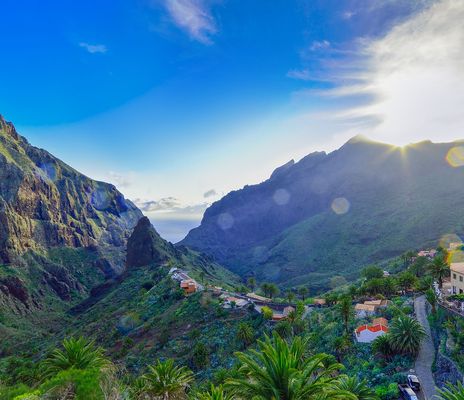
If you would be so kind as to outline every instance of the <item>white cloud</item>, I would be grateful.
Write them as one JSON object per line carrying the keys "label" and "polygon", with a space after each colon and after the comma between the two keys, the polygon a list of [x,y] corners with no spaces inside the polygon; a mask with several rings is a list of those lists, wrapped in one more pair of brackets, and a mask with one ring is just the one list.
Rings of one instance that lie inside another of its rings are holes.
{"label": "white cloud", "polygon": [[[307,95],[333,102],[326,123],[333,136],[338,135],[345,138],[348,133],[363,133],[374,139],[396,144],[404,144],[429,139],[436,141],[449,141],[464,137],[464,118],[462,112],[464,101],[464,31],[462,23],[464,19],[464,1],[442,0],[415,13],[408,19],[395,26],[381,38],[360,40],[356,58],[351,55],[334,63],[327,75],[337,76],[332,88],[325,91],[307,91]],[[344,79],[349,83],[340,84]],[[318,123],[322,123],[319,115]]]}
{"label": "white cloud", "polygon": [[310,47],[310,50],[313,51],[329,48],[331,44],[330,43],[330,42],[326,40],[321,40],[323,41],[313,41]]}
{"label": "white cloud", "polygon": [[85,42],[81,42],[80,44],[79,42],[79,46],[87,50],[89,53],[94,54],[99,53],[103,54],[107,52],[107,50],[108,50],[106,46],[102,44],[90,44]]}
{"label": "white cloud", "polygon": [[216,23],[205,0],[164,0],[164,5],[174,23],[180,28],[188,33],[191,38],[204,44],[212,44],[211,36],[217,33]]}

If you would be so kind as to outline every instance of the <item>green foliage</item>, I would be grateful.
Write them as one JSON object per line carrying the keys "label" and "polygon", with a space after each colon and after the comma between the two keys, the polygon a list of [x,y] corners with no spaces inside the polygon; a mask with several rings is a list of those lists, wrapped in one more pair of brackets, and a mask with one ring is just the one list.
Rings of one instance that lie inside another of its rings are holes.
{"label": "green foliage", "polygon": [[244,347],[249,345],[253,342],[254,338],[254,331],[251,325],[245,322],[240,322],[238,326],[237,331],[236,337],[239,342],[243,343]]}
{"label": "green foliage", "polygon": [[261,308],[261,312],[262,314],[264,319],[269,320],[271,320],[273,316],[273,310],[266,306],[264,306]]}
{"label": "green foliage", "polygon": [[392,321],[389,332],[386,336],[388,336],[393,350],[401,354],[405,354],[416,355],[419,350],[421,342],[426,336],[424,329],[418,321],[408,316],[401,316]]}
{"label": "green foliage", "polygon": [[234,397],[230,394],[226,393],[224,389],[221,385],[216,387],[217,386],[211,385],[210,390],[207,392],[194,394],[192,397],[192,400],[234,400]]}
{"label": "green foliage", "polygon": [[337,386],[340,390],[345,391],[351,393],[355,395],[357,400],[378,400],[379,398],[375,393],[368,385],[366,380],[360,380],[355,377],[342,376],[337,384]]}
{"label": "green foliage", "polygon": [[381,268],[375,265],[365,267],[361,272],[361,275],[364,279],[369,280],[377,278],[381,278],[384,276],[383,271]]}
{"label": "green foliage", "polygon": [[448,264],[444,258],[440,256],[436,256],[432,262],[429,266],[429,268],[431,275],[435,278],[433,279],[437,280],[440,288],[442,287],[444,278],[450,275],[450,269]]}
{"label": "green foliage", "polygon": [[198,342],[195,346],[193,350],[192,360],[194,364],[197,368],[202,368],[209,364],[209,351],[207,347],[202,343]]}
{"label": "green foliage", "polygon": [[265,400],[274,399],[288,400],[326,398],[334,399],[357,400],[354,395],[335,388],[338,379],[333,376],[343,367],[339,364],[332,363],[327,355],[319,354],[310,357],[306,357],[306,342],[298,336],[289,344],[275,333],[272,338],[266,336],[264,340],[258,341],[258,350],[251,350],[246,353],[236,353],[237,357],[241,365],[239,369],[240,377],[227,380],[226,385],[232,392],[237,399],[246,399]]}
{"label": "green foliage", "polygon": [[96,347],[92,341],[88,341],[82,337],[76,338],[65,339],[63,342],[63,349],[55,349],[49,357],[45,360],[44,364],[45,370],[44,375],[48,377],[55,375],[60,371],[67,370],[72,368],[80,370],[93,369],[98,370],[109,365],[109,361],[104,356],[103,349]]}
{"label": "green foliage", "polygon": [[451,384],[446,385],[446,387],[441,389],[438,389],[438,394],[437,399],[442,400],[464,400],[464,387],[461,382],[458,382],[456,386],[455,386]]}
{"label": "green foliage", "polygon": [[389,384],[379,385],[375,390],[376,394],[383,400],[397,400],[399,397],[399,392],[397,383],[391,383]]}
{"label": "green foliage", "polygon": [[186,391],[190,386],[194,379],[193,374],[191,371],[184,367],[175,366],[173,360],[168,360],[164,362],[160,361],[155,365],[149,367],[149,372],[142,376],[142,387],[139,393],[162,398],[166,400],[173,399],[179,399]]}

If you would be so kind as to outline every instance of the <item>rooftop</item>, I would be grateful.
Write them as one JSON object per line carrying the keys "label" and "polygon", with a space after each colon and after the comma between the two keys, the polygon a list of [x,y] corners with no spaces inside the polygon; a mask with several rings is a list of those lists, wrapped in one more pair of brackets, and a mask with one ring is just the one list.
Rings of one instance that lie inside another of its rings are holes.
{"label": "rooftop", "polygon": [[451,263],[450,268],[453,271],[459,273],[464,274],[464,262],[460,262],[458,263]]}

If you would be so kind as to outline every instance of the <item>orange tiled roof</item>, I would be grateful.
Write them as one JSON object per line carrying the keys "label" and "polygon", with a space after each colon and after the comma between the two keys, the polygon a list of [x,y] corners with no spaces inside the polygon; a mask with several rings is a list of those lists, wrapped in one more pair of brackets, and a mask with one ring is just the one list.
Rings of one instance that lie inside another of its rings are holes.
{"label": "orange tiled roof", "polygon": [[388,327],[380,324],[376,324],[378,325],[363,325],[357,328],[356,330],[356,334],[360,334],[363,331],[368,330],[372,332],[377,332],[382,331],[386,333],[388,332]]}

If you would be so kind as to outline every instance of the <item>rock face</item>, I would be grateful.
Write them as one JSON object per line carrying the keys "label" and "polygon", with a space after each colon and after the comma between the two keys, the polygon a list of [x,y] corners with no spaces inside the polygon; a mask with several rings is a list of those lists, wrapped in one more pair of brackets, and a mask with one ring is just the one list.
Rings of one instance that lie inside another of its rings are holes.
{"label": "rock face", "polygon": [[210,255],[222,264],[241,275],[256,274],[259,279],[271,280],[289,286],[309,284],[315,288],[326,287],[332,276],[340,274],[355,279],[363,265],[399,255],[405,251],[423,246],[436,246],[439,240],[450,235],[464,236],[464,169],[462,159],[464,152],[463,142],[437,144],[424,142],[402,148],[355,137],[333,153],[312,153],[296,163],[290,162],[277,169],[268,180],[230,193],[207,209],[199,228],[193,229],[181,243]]}
{"label": "rock face", "polygon": [[127,259],[126,263],[127,267],[139,267],[157,263],[161,263],[167,260],[175,251],[170,244],[161,238],[147,217],[142,217],[139,221],[128,241],[127,248]]}
{"label": "rock face", "polygon": [[143,214],[112,185],[95,181],[81,174],[44,150],[31,146],[26,139],[19,135],[12,124],[7,122],[0,115],[0,262],[9,263],[17,256],[29,250],[37,250],[57,246],[84,247],[101,245],[124,246],[131,231]]}

